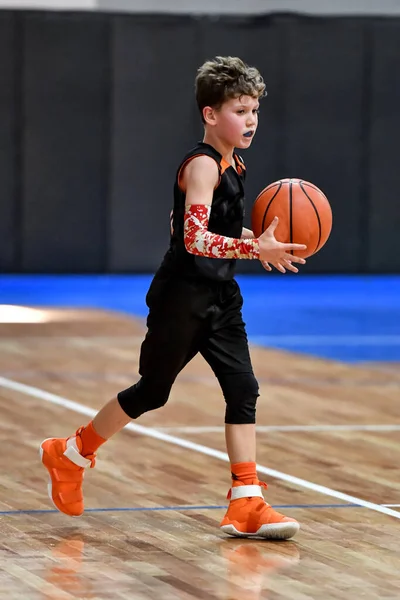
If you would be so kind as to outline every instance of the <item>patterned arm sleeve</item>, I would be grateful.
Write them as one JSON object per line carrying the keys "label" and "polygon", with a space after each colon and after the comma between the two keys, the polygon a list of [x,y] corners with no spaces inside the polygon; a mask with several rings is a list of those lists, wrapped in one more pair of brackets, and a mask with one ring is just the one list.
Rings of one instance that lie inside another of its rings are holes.
{"label": "patterned arm sleeve", "polygon": [[211,207],[206,205],[188,205],[185,210],[184,223],[184,241],[186,250],[192,254],[212,258],[243,259],[260,259],[259,246],[259,241],[256,239],[239,239],[227,237],[207,231]]}

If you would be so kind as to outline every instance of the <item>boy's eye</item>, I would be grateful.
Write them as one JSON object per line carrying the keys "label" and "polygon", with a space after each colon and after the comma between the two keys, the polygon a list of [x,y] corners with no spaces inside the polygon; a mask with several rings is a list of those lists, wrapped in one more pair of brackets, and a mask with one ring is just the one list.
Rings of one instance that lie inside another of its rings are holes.
{"label": "boy's eye", "polygon": [[[244,114],[245,112],[245,110],[243,109],[238,109],[237,112],[237,114]],[[253,109],[252,112],[254,114],[259,114],[259,109]]]}

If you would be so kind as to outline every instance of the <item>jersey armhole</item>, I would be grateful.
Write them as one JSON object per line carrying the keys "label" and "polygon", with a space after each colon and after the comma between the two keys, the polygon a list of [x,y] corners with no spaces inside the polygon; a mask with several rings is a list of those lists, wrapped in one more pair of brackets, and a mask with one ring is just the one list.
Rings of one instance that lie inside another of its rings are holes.
{"label": "jersey armhole", "polygon": [[[195,158],[202,156],[209,156],[208,154],[200,153],[192,156],[187,159],[183,163],[180,168],[178,172],[177,179],[178,186],[183,193],[186,193],[186,191],[183,187],[183,174],[184,170],[189,163]],[[214,190],[217,189],[221,181],[221,177],[224,172],[230,165],[223,158],[220,164],[216,159],[210,156],[217,164],[219,172],[219,179],[217,183],[214,188]]]}

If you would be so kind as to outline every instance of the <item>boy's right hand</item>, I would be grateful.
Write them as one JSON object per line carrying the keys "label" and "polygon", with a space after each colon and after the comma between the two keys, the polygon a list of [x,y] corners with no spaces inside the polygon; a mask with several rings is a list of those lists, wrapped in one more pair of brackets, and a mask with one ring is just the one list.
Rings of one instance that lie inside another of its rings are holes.
{"label": "boy's right hand", "polygon": [[290,254],[290,251],[301,250],[307,249],[305,244],[282,243],[276,240],[274,233],[279,221],[278,217],[275,217],[271,224],[262,235],[258,237],[259,243],[260,259],[261,261],[273,266],[282,273],[286,273],[286,269],[296,273],[299,271],[292,263],[305,264],[305,259]]}

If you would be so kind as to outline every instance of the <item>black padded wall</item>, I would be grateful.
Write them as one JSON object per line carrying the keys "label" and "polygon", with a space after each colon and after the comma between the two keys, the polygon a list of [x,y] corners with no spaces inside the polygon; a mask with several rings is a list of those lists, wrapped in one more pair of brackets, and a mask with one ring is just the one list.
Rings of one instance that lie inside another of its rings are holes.
{"label": "black padded wall", "polygon": [[139,16],[135,18],[120,17],[114,20],[113,37],[113,91],[111,181],[110,243],[109,266],[110,270],[153,270],[168,246],[169,232],[169,213],[173,204],[173,186],[176,170],[181,158],[194,143],[197,134],[193,100],[193,79],[198,63],[196,45],[193,41],[196,37],[196,22],[189,17],[161,17],[157,19]]}
{"label": "black padded wall", "polygon": [[36,271],[103,270],[107,255],[107,227],[106,216],[108,196],[109,164],[109,129],[111,80],[109,44],[109,19],[96,15],[66,15],[55,13],[30,13],[24,19],[23,39],[24,61],[22,77],[23,82],[24,156],[22,177],[24,192],[21,270]]}
{"label": "black padded wall", "polygon": [[0,176],[1,188],[0,211],[0,271],[6,272],[18,269],[21,240],[20,231],[21,216],[19,212],[20,206],[20,196],[18,188],[18,182],[20,178],[20,136],[19,107],[20,95],[17,88],[20,72],[20,59],[17,48],[18,26],[16,17],[11,13],[0,13]]}
{"label": "black padded wall", "polygon": [[398,191],[400,187],[400,170],[399,166],[400,154],[399,144],[400,136],[400,76],[400,20],[377,21],[371,29],[372,42],[371,63],[370,135],[368,141],[368,168],[365,174],[368,183],[369,201],[366,207],[367,215],[366,221],[368,228],[368,252],[366,258],[366,271],[385,272],[400,271],[400,260],[397,245],[400,229],[400,201]]}

